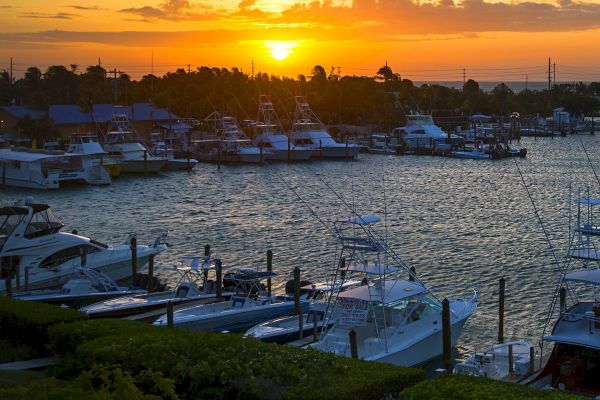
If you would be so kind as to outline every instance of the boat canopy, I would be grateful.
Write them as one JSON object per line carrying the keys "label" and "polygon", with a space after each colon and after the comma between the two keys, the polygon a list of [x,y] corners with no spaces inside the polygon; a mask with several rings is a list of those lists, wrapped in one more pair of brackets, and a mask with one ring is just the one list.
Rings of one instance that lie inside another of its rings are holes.
{"label": "boat canopy", "polygon": [[569,273],[565,275],[564,280],[567,281],[585,283],[595,285],[600,285],[600,269],[595,269],[591,270],[582,270]]}
{"label": "boat canopy", "polygon": [[22,207],[1,207],[0,210],[0,215],[17,215],[17,214],[21,215],[25,215],[29,212],[26,208]]}
{"label": "boat canopy", "polygon": [[259,281],[264,279],[271,278],[277,276],[277,274],[273,272],[265,271],[259,272],[240,272],[236,273],[228,278],[228,279],[240,282],[248,282]]}
{"label": "boat canopy", "polygon": [[600,205],[600,199],[580,199],[576,201],[578,204],[591,205]]}
{"label": "boat canopy", "polygon": [[339,223],[340,222],[359,225],[365,225],[378,222],[381,221],[381,218],[375,215],[370,215],[356,216],[356,215],[343,220],[339,220]]}
{"label": "boat canopy", "polygon": [[336,290],[340,288],[344,288],[361,284],[361,281],[355,280],[347,281],[340,285],[338,284],[332,286],[332,285],[324,283],[311,284],[301,287],[301,289],[306,290],[312,290],[316,291],[325,292],[333,290]]}
{"label": "boat canopy", "polygon": [[385,287],[385,291],[383,295],[383,303],[388,303],[408,298],[423,293],[428,292],[426,288],[417,283],[406,280],[401,279],[397,280],[387,280],[380,283],[360,286],[343,292],[339,294],[339,297],[344,298],[350,298],[369,301],[381,301],[382,297],[381,286]]}
{"label": "boat canopy", "polygon": [[398,268],[392,266],[384,265],[379,263],[365,264],[353,263],[348,266],[347,271],[350,272],[359,272],[369,274],[379,275],[390,274],[398,271]]}

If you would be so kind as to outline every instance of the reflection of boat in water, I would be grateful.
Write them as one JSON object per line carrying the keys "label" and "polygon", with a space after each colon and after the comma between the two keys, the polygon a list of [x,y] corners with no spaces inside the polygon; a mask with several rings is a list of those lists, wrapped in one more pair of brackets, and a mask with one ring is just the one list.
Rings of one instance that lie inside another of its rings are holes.
{"label": "reflection of boat in water", "polygon": [[[337,279],[362,279],[363,285],[343,291],[338,291],[329,305],[338,309],[331,314],[335,322],[329,330],[323,333],[319,341],[309,345],[316,349],[348,357],[352,355],[351,333],[355,338],[357,356],[361,359],[409,366],[417,365],[442,354],[442,304],[387,245],[375,235],[372,225],[381,220],[376,216],[361,216],[353,215],[349,218],[337,220],[334,224],[342,250],[339,264],[346,267],[336,268]],[[465,322],[475,311],[477,298],[476,294],[467,299],[449,300],[451,332],[451,345],[455,345]],[[410,279],[404,279],[399,276],[407,273]]]}
{"label": "reflection of boat in water", "polygon": [[[75,272],[83,265],[101,272],[117,281],[131,276],[131,251],[130,244],[111,245],[78,235],[61,231],[64,225],[47,204],[37,204],[29,197],[11,206],[0,208],[0,256],[3,266],[2,271],[13,269],[18,274],[20,283],[28,281],[30,289],[37,289],[60,286]],[[141,267],[147,263],[149,258],[165,250],[166,246],[157,239],[153,246],[137,245],[137,265]],[[0,291],[5,291],[5,281],[3,278],[0,282]],[[12,287],[16,287],[16,276],[11,282]]]}

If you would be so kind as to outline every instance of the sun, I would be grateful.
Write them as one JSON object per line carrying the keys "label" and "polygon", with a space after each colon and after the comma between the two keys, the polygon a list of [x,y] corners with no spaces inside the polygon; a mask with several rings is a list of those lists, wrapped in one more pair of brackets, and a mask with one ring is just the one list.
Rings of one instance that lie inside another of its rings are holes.
{"label": "sun", "polygon": [[281,61],[287,58],[292,54],[292,50],[299,44],[294,41],[265,41],[264,43],[268,50],[271,56],[276,60]]}

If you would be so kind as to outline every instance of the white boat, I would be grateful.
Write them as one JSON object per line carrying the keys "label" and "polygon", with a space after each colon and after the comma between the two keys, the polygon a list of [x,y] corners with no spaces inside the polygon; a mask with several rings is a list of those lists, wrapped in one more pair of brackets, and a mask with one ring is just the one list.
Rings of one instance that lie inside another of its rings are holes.
{"label": "white boat", "polygon": [[452,157],[456,158],[469,159],[492,159],[491,154],[484,149],[480,147],[474,148],[466,148],[462,150],[452,151]]}
{"label": "white boat", "polygon": [[169,144],[165,138],[163,138],[163,133],[158,132],[151,133],[152,154],[160,158],[164,158],[166,161],[162,169],[165,171],[190,171],[195,167],[198,162],[196,159],[190,158],[175,158],[175,153],[173,145]]}
{"label": "white boat", "polygon": [[[345,279],[362,278],[364,285],[344,291],[339,290],[332,304],[339,309],[331,314],[335,319],[333,326],[323,334],[318,342],[311,344],[312,348],[348,357],[352,355],[350,332],[355,332],[358,358],[368,360],[407,366],[419,365],[442,354],[442,304],[387,245],[384,240],[378,238],[371,225],[381,220],[376,216],[363,216],[353,215],[349,218],[340,219],[334,224],[345,262]],[[465,322],[476,310],[477,293],[468,298],[450,300],[451,345],[455,345]],[[400,277],[400,273],[410,275],[408,280]],[[338,276],[341,268],[336,268]],[[394,263],[389,266],[386,261]]]}
{"label": "white boat", "polygon": [[399,137],[397,136],[393,137],[384,133],[375,133],[370,135],[368,143],[366,144],[367,152],[374,154],[393,155],[399,154],[403,152],[403,147],[400,143]]}
{"label": "white boat", "polygon": [[[29,197],[15,205],[0,208],[0,257],[4,263],[11,263],[19,276],[20,284],[24,285],[27,275],[30,290],[61,286],[69,276],[83,266],[100,271],[116,281],[131,277],[131,253],[130,244],[110,245],[72,233],[61,232],[64,225],[47,204],[34,204],[33,198]],[[148,262],[148,258],[164,251],[167,247],[158,238],[152,246],[137,245],[137,253],[138,269]],[[0,280],[0,293],[5,291],[5,280]],[[16,287],[16,277],[11,280],[12,288]]]}
{"label": "white boat", "polygon": [[[173,289],[164,291],[121,297],[89,305],[80,309],[91,318],[117,318],[139,315],[141,316],[133,319],[151,322],[163,314],[167,303],[171,302],[175,307],[190,303],[195,303],[207,300],[212,301],[217,301],[216,294],[216,282],[208,276],[210,272],[215,270],[214,260],[204,256],[180,257],[181,264],[173,268],[162,269],[167,270],[170,275],[175,274],[179,275],[177,283]],[[229,299],[233,293],[224,289],[221,294],[221,300]]]}
{"label": "white boat", "polygon": [[103,149],[112,157],[120,162],[122,166],[121,172],[126,173],[158,173],[166,163],[166,158],[153,156],[143,143],[125,114],[114,114],[108,124],[108,129],[104,136]]}
{"label": "white boat", "polygon": [[515,378],[524,377],[530,373],[530,352],[533,344],[526,340],[517,340],[505,343],[497,344],[482,352],[477,352],[465,360],[455,365],[454,372],[458,374],[485,377],[497,380],[501,380],[506,378],[513,374]]}
{"label": "white boat", "polygon": [[121,170],[121,166],[119,162],[109,157],[107,152],[103,149],[98,140],[97,136],[90,133],[81,133],[71,135],[69,145],[67,149],[67,154],[82,156],[83,164],[86,166],[95,166],[100,165],[106,169],[111,177],[116,177],[120,175]]}
{"label": "white boat", "polygon": [[316,116],[303,96],[295,96],[296,107],[292,129],[291,138],[294,145],[306,147],[313,150],[313,157],[318,158],[329,158],[348,159],[355,158],[359,151],[359,146],[355,144],[345,143],[337,143],[327,131],[325,127]]}
{"label": "white boat", "polygon": [[[308,295],[308,299],[310,302],[308,312],[303,314],[303,337],[313,335],[316,320],[316,327],[318,332],[328,329],[333,325],[333,318],[327,318],[327,326],[323,325],[327,308],[327,303],[337,288],[330,285],[321,283],[322,284],[312,284],[302,287],[301,290]],[[244,335],[244,337],[252,337],[267,342],[275,342],[281,344],[288,343],[299,339],[300,326],[298,316],[288,316],[274,319],[261,323],[249,329]],[[361,281],[347,281],[342,284],[342,291],[351,287],[360,285]]]}
{"label": "white boat", "polygon": [[309,160],[313,153],[313,149],[307,147],[295,145],[290,137],[284,134],[283,129],[280,122],[279,122],[272,103],[268,96],[264,95],[259,95],[259,111],[257,119],[258,122],[254,125],[255,133],[254,137],[252,141],[255,146],[265,149],[271,153],[265,158],[269,161],[304,161]]}
{"label": "white boat", "polygon": [[[235,283],[234,294],[228,302],[201,305],[183,308],[173,313],[173,321],[174,327],[197,331],[229,331],[234,332],[243,331],[260,322],[281,316],[290,315],[294,312],[294,302],[292,298],[283,296],[274,296],[264,290],[261,281],[277,275],[271,272],[256,272],[251,269],[243,269],[228,278]],[[167,327],[167,315],[165,314],[154,322],[155,326]],[[303,301],[303,308],[307,309],[307,302]]]}
{"label": "white boat", "polygon": [[10,148],[8,149],[0,149],[0,186],[10,186],[34,189],[57,189],[63,186],[76,184],[107,185],[111,183],[110,175],[101,165],[90,165],[84,161],[83,156],[68,154],[57,151],[47,151],[22,148]]}
{"label": "white boat", "polygon": [[19,300],[41,302],[78,308],[93,303],[104,300],[122,296],[146,293],[146,290],[140,289],[132,289],[128,287],[119,287],[114,281],[104,274],[96,270],[87,268],[80,268],[60,289],[44,289],[40,290],[24,291],[13,293],[12,297]]}
{"label": "white boat", "polygon": [[455,134],[444,132],[441,128],[434,124],[432,116],[430,115],[412,114],[414,115],[406,115],[406,125],[403,127],[395,128],[392,132],[392,137],[399,137],[406,150],[412,151],[427,150],[442,152],[448,152],[455,147],[464,143],[464,140]]}

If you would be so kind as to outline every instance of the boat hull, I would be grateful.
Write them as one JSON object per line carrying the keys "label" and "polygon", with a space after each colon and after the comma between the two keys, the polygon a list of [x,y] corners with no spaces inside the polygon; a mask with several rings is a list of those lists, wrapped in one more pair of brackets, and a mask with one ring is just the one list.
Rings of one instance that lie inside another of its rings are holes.
{"label": "boat hull", "polygon": [[338,146],[326,146],[321,148],[317,147],[312,149],[312,157],[316,159],[322,158],[325,159],[351,159],[357,157],[359,151],[359,147],[355,145],[350,145],[348,146],[342,145]]}
{"label": "boat hull", "polygon": [[141,174],[146,173],[158,173],[162,169],[166,162],[166,159],[149,159],[145,161],[142,159],[137,159],[135,160],[123,160],[122,162],[121,173]]}
{"label": "boat hull", "polygon": [[194,159],[168,159],[163,168],[164,171],[190,171],[197,165],[198,161]]}
{"label": "boat hull", "polygon": [[294,162],[299,161],[306,161],[310,159],[313,154],[313,150],[309,149],[291,149],[288,153],[288,149],[269,149],[270,154],[267,154],[265,159],[268,161],[290,161]]}

